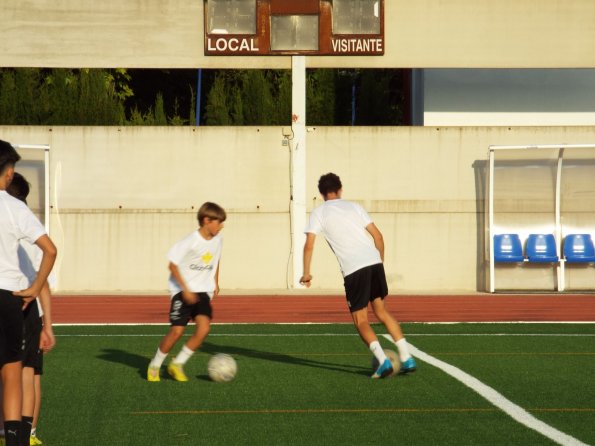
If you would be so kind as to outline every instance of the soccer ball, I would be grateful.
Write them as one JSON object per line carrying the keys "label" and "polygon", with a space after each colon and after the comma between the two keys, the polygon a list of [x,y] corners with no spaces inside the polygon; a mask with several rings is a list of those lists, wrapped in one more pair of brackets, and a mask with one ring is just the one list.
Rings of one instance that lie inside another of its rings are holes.
{"label": "soccer ball", "polygon": [[[399,370],[401,365],[399,357],[397,351],[385,349],[384,352],[387,357],[391,363],[393,368],[393,372],[388,376],[390,377],[394,376]],[[372,362],[372,371],[375,372],[380,365],[378,361],[374,355]]]}
{"label": "soccer ball", "polygon": [[235,378],[237,371],[237,365],[233,357],[227,354],[217,353],[211,357],[208,363],[208,374],[212,381],[219,382],[229,382]]}

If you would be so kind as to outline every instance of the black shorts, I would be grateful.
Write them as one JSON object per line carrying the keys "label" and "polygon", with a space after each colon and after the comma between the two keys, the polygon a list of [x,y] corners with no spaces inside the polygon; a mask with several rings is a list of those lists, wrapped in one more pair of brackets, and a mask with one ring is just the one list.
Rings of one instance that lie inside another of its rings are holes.
{"label": "black shorts", "polygon": [[0,290],[0,368],[8,363],[18,362],[22,359],[24,319],[22,310],[23,300],[19,297],[14,296],[11,291],[4,290]]}
{"label": "black shorts", "polygon": [[191,319],[193,320],[197,315],[204,315],[212,319],[212,308],[209,295],[206,293],[195,293],[198,297],[198,301],[194,304],[187,304],[183,301],[181,292],[172,297],[169,318],[171,326],[186,326]]}
{"label": "black shorts", "polygon": [[350,311],[352,312],[366,308],[369,302],[377,298],[383,299],[388,295],[388,290],[384,268],[382,263],[368,266],[354,272],[344,277],[344,285],[346,293],[346,297]]}
{"label": "black shorts", "polygon": [[24,312],[24,342],[23,367],[29,367],[41,370],[42,364],[42,358],[43,352],[39,347],[42,328],[42,320],[40,317],[37,302],[32,301],[27,307]]}

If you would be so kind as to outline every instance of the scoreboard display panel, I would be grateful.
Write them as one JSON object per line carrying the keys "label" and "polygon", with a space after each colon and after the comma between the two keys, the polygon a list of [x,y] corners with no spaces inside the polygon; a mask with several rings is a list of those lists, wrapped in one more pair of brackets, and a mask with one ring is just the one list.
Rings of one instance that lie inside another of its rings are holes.
{"label": "scoreboard display panel", "polygon": [[384,55],[384,0],[204,0],[205,55],[362,55]]}

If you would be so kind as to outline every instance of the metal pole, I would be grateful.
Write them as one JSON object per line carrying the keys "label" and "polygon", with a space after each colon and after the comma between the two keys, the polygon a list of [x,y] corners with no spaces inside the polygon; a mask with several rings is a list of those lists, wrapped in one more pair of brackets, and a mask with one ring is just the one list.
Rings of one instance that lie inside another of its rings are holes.
{"label": "metal pole", "polygon": [[558,157],[557,166],[555,202],[555,231],[556,249],[559,259],[556,271],[557,275],[558,291],[564,291],[565,286],[564,273],[564,268],[563,255],[561,247],[561,232],[561,180],[564,148],[560,148]]}
{"label": "metal pole", "polygon": [[489,260],[490,282],[490,291],[492,294],[495,290],[495,276],[494,253],[494,233],[493,235],[494,227],[494,150],[489,150],[489,174],[488,197],[488,223],[489,227],[488,231],[489,243]]}
{"label": "metal pole", "polygon": [[352,107],[351,125],[353,126],[355,125],[356,113],[356,82],[355,77],[353,77],[352,82],[352,100],[351,109]]}
{"label": "metal pole", "polygon": [[299,283],[303,267],[303,245],[305,241],[304,231],[306,224],[306,95],[306,61],[305,56],[299,56],[292,56],[292,122],[293,140],[290,146],[291,166],[290,178],[291,188],[290,218],[291,222],[292,276],[293,280],[291,284],[292,288],[302,287]]}
{"label": "metal pole", "polygon": [[197,89],[196,102],[195,120],[195,124],[196,126],[200,126],[200,120],[201,114],[200,116],[201,102],[201,95],[202,73],[202,69],[198,69]]}
{"label": "metal pole", "polygon": [[49,159],[50,154],[49,147],[44,150],[44,191],[45,195],[44,206],[44,216],[45,220],[44,223],[47,234],[50,235],[50,157]]}

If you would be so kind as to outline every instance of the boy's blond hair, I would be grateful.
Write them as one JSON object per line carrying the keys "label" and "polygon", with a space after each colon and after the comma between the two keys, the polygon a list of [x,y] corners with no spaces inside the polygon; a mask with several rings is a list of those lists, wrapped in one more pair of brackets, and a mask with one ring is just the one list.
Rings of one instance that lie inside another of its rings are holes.
{"label": "boy's blond hair", "polygon": [[200,227],[204,226],[204,219],[209,218],[213,220],[218,220],[223,223],[226,219],[226,213],[224,209],[220,206],[215,203],[211,202],[206,202],[201,205],[200,209],[198,210],[197,217]]}

